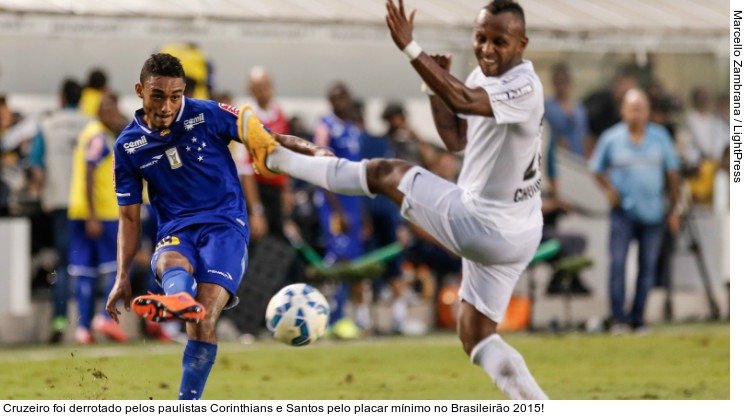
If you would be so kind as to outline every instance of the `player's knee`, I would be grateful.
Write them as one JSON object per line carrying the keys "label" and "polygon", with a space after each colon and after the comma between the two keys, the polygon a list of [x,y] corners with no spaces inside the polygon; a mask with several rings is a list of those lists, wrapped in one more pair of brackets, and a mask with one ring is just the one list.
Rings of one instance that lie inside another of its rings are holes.
{"label": "player's knee", "polygon": [[401,160],[384,159],[376,158],[369,161],[367,165],[367,178],[370,188],[374,192],[380,192],[392,188],[396,188],[406,171],[412,167],[411,163]]}
{"label": "player's knee", "polygon": [[189,274],[193,274],[193,268],[187,258],[178,252],[172,251],[166,251],[158,256],[156,262],[156,271],[159,277],[168,269],[174,267],[183,267]]}

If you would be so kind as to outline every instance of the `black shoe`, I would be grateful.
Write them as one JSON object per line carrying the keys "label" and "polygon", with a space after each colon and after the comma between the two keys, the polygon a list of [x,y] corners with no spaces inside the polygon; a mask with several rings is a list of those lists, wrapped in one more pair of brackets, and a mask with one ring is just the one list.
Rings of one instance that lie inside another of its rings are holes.
{"label": "black shoe", "polygon": [[566,284],[564,276],[560,274],[555,274],[552,278],[548,285],[546,292],[547,295],[560,295],[564,293],[566,289]]}
{"label": "black shoe", "polygon": [[590,295],[592,291],[582,283],[578,277],[574,277],[570,284],[570,293],[580,295]]}

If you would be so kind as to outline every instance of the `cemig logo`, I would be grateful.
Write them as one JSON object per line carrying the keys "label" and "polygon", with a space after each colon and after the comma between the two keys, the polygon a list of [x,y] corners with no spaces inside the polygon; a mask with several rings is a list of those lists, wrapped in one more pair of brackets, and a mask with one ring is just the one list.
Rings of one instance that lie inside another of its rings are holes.
{"label": "cemig logo", "polygon": [[205,122],[205,118],[203,113],[200,113],[199,115],[193,118],[188,119],[184,121],[184,127],[187,131],[191,131],[194,127],[194,126]]}
{"label": "cemig logo", "polygon": [[124,143],[123,147],[127,153],[132,154],[139,148],[146,146],[148,143],[146,137],[143,135],[141,138],[135,141]]}

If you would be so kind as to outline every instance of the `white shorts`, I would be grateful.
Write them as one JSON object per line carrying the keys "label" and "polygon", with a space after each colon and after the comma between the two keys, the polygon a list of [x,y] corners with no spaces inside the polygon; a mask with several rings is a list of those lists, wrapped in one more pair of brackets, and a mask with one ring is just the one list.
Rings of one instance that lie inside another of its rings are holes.
{"label": "white shorts", "polygon": [[463,190],[455,184],[445,180],[420,167],[413,167],[402,178],[398,188],[405,196],[401,206],[401,213],[403,217],[422,228],[450,250],[463,257],[463,277],[460,289],[460,298],[473,305],[477,310],[496,322],[502,321],[517,282],[537,250],[542,234],[542,225],[527,225],[515,232],[500,231],[485,223],[468,211],[461,199]]}

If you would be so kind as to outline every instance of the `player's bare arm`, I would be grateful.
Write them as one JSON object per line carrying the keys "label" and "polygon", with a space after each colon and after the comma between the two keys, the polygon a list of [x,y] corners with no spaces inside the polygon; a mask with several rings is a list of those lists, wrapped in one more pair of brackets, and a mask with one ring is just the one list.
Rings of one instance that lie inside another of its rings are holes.
{"label": "player's bare arm", "polygon": [[[438,95],[430,95],[429,97],[431,110],[437,131],[444,144],[448,151],[453,152],[458,152],[464,150],[467,143],[467,122],[463,119],[459,118],[443,100]],[[443,69],[449,73],[452,59],[451,55],[443,55],[435,54],[430,57]]]}
{"label": "player's bare arm", "polygon": [[[486,91],[480,88],[471,89],[440,66],[433,58],[422,51],[411,63],[422,79],[429,87],[435,93],[443,100],[446,105],[456,113],[486,116],[492,116],[493,114],[490,102]],[[413,25],[415,10],[407,18],[404,6],[403,0],[399,0],[399,6],[395,5],[392,0],[387,0],[386,6],[388,12],[386,19],[393,40],[400,50],[404,50],[413,40]]]}
{"label": "player's bare arm", "polygon": [[127,311],[130,311],[132,293],[129,275],[131,267],[139,246],[141,230],[140,208],[141,204],[135,204],[119,207],[119,225],[117,247],[117,274],[115,283],[112,289],[106,304],[106,310],[114,321],[119,322],[118,315],[121,313],[116,306],[118,301],[122,300]]}
{"label": "player's bare arm", "polygon": [[666,185],[669,198],[669,206],[670,210],[667,218],[667,222],[671,233],[676,235],[679,231],[681,227],[681,214],[677,207],[679,200],[679,175],[677,171],[668,171],[666,174]]}

